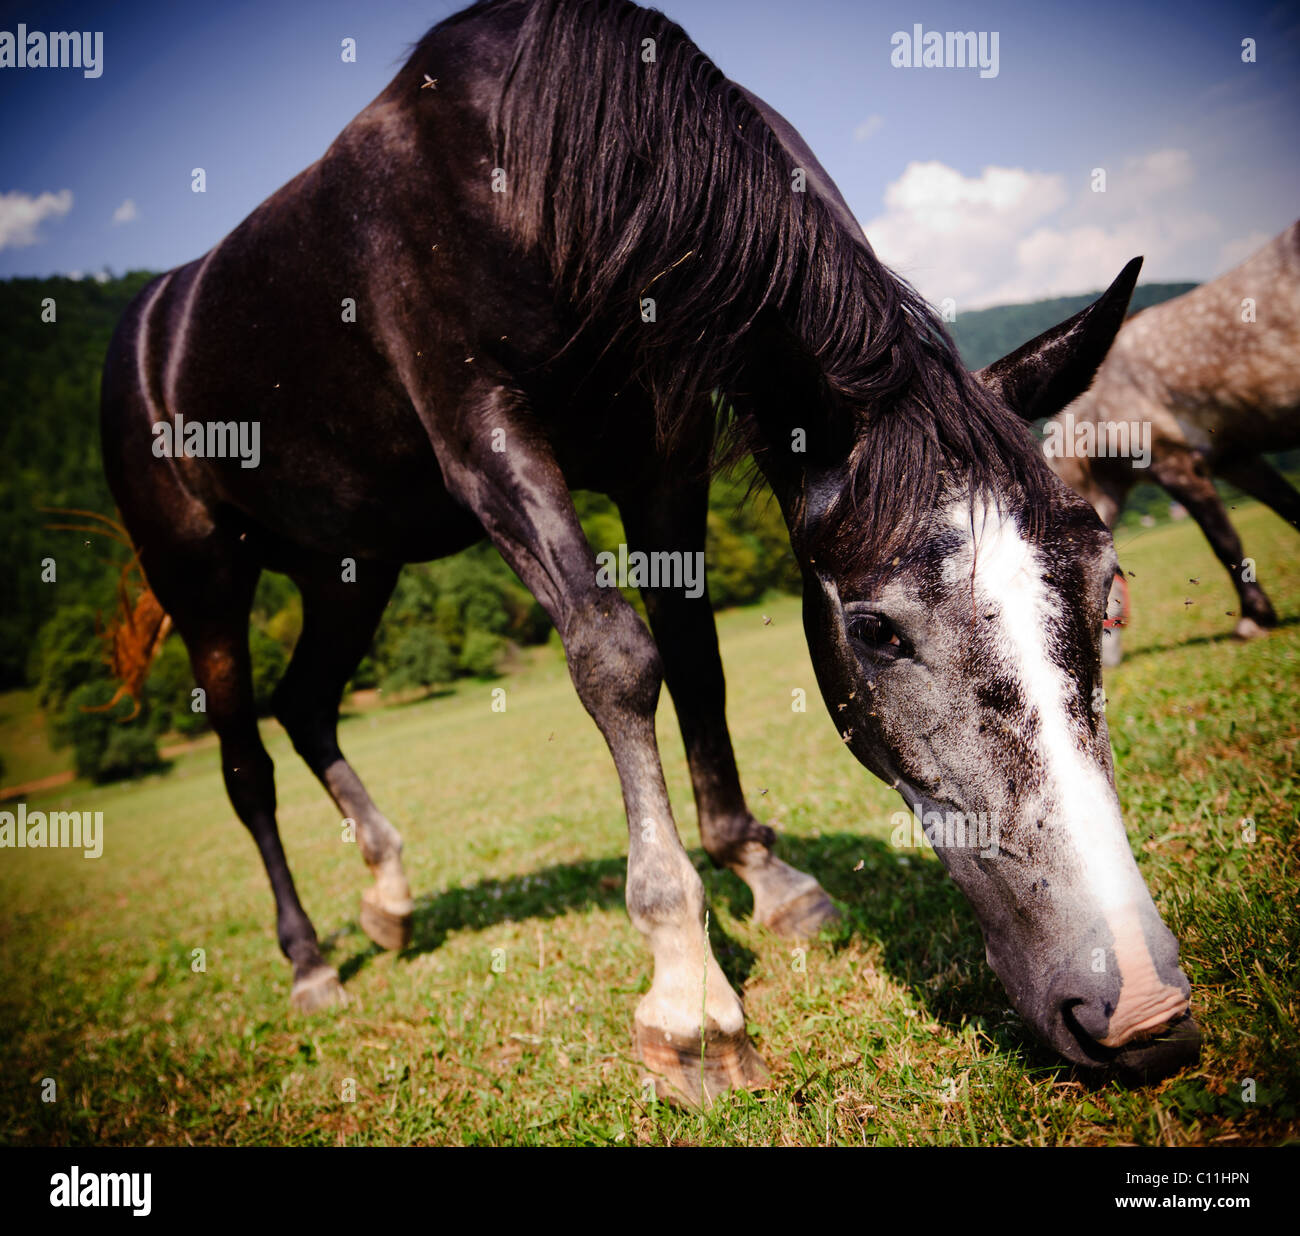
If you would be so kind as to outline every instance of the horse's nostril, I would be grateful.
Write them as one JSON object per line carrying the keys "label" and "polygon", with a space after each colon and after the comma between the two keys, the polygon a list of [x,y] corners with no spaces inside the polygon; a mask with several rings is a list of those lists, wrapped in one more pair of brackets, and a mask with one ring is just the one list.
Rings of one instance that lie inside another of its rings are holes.
{"label": "horse's nostril", "polygon": [[1198,1059],[1201,1039],[1199,1027],[1185,1009],[1164,1024],[1144,1031],[1140,1036],[1118,1047],[1103,1045],[1112,1010],[1103,1002],[1073,999],[1062,1002],[1059,1009],[1062,1022],[1086,1058],[1087,1066],[1116,1073],[1123,1079],[1139,1082],[1153,1081],[1178,1071]]}
{"label": "horse's nostril", "polygon": [[1103,1061],[1110,1051],[1101,1045],[1101,1040],[1105,1038],[1113,1009],[1107,1002],[1075,998],[1065,1000],[1060,1007],[1060,1016],[1066,1027],[1089,1056]]}

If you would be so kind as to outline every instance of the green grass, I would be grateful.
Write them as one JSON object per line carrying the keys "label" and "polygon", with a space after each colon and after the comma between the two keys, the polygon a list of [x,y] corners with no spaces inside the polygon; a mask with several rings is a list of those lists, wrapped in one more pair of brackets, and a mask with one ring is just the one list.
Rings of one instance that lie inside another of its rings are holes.
{"label": "green grass", "polygon": [[[507,712],[490,711],[491,683],[345,720],[344,750],[406,839],[406,864],[418,898],[415,943],[400,956],[377,952],[357,927],[358,895],[368,878],[355,845],[341,843],[337,813],[274,724],[264,728],[278,771],[281,829],[303,899],[353,999],[349,1008],[308,1019],[287,1013],[288,973],[274,942],[271,896],[253,845],[229,809],[213,748],[181,755],[168,775],[107,789],[76,784],[28,801],[30,809],[102,809],[107,841],[98,861],[59,851],[0,851],[0,1140],[6,1143],[1155,1144],[1294,1141],[1300,1122],[1300,883],[1297,879],[1296,681],[1300,643],[1300,539],[1270,513],[1244,506],[1234,517],[1285,624],[1267,639],[1244,646],[1229,640],[1234,594],[1191,521],[1120,537],[1135,607],[1125,663],[1106,683],[1120,791],[1139,864],[1181,946],[1206,1044],[1199,1068],[1154,1088],[1093,1087],[1032,1042],[985,963],[976,921],[932,854],[890,848],[890,817],[902,804],[846,754],[820,704],[792,713],[792,687],[817,695],[795,600],[724,614],[720,623],[737,755],[754,809],[781,826],[781,853],[820,878],[847,915],[796,967],[792,946],[747,923],[749,893],[731,874],[712,871],[699,848],[684,756],[668,701],[658,718],[666,770],[681,829],[709,889],[713,941],[724,971],[744,993],[752,1032],[774,1075],[771,1090],[728,1098],[703,1115],[648,1102],[629,1048],[632,1011],[649,981],[650,959],[622,906],[626,825],[610,758],[551,650],[506,681]],[[41,1102],[42,1078],[55,1079],[57,1101]],[[1255,820],[1255,842],[1241,841],[1241,819]],[[190,968],[195,948],[206,950],[206,972]],[[1241,1101],[1244,1079],[1255,1079],[1254,1103]]]}
{"label": "green grass", "polygon": [[71,758],[68,749],[56,751],[50,746],[45,717],[39,706],[36,689],[0,692],[0,752],[3,756],[4,768],[0,781],[4,786],[18,786],[56,775],[71,767]]}

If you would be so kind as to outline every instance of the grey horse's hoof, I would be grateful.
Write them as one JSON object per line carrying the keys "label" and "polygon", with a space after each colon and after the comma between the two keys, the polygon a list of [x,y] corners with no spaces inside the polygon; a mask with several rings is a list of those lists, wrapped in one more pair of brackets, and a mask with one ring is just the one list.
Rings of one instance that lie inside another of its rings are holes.
{"label": "grey horse's hoof", "polygon": [[635,1053],[648,1069],[659,1099],[676,1105],[697,1108],[710,1106],[715,1099],[732,1090],[761,1088],[769,1083],[768,1069],[742,1029],[727,1034],[715,1028],[704,1032],[702,1044],[699,1036],[677,1041],[658,1028],[637,1023],[635,1027]]}
{"label": "grey horse's hoof", "polygon": [[387,950],[399,950],[409,945],[413,935],[413,905],[408,901],[400,911],[395,912],[378,904],[374,888],[368,888],[363,892],[360,919],[360,925],[367,936],[380,947]]}
{"label": "grey horse's hoof", "polygon": [[294,981],[291,993],[290,1004],[296,1012],[313,1013],[329,1007],[341,1007],[347,1004],[347,997],[336,971],[332,967],[321,965]]}
{"label": "grey horse's hoof", "polygon": [[806,938],[816,935],[820,929],[839,920],[840,914],[830,898],[818,884],[814,883],[810,888],[766,913],[759,923],[784,938]]}
{"label": "grey horse's hoof", "polygon": [[1267,629],[1249,617],[1242,616],[1238,621],[1234,629],[1234,637],[1244,641],[1263,637],[1267,635]]}

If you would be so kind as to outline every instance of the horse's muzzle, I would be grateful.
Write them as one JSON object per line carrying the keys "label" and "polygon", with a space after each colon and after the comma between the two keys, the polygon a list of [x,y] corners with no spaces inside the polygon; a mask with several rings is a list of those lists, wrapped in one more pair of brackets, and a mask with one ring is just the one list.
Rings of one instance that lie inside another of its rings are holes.
{"label": "horse's muzzle", "polygon": [[1094,973],[1090,967],[1072,966],[1059,973],[1049,989],[1043,1010],[1048,1038],[1066,1058],[1087,1069],[1096,1070],[1136,1082],[1154,1081],[1171,1074],[1198,1060],[1201,1034],[1190,1013],[1190,984],[1177,963],[1177,944],[1161,923],[1154,954],[1146,967],[1131,966],[1126,974]]}
{"label": "horse's muzzle", "polygon": [[[1177,942],[1149,903],[1101,915],[1091,931],[1054,958],[1028,950],[1001,949],[989,958],[1022,1014],[1041,1038],[1068,1060],[1083,1069],[1133,1082],[1157,1081],[1197,1061],[1201,1034],[1190,1014],[1190,983],[1179,965]],[[1041,986],[1034,982],[1035,962],[1050,967],[1051,979]]]}

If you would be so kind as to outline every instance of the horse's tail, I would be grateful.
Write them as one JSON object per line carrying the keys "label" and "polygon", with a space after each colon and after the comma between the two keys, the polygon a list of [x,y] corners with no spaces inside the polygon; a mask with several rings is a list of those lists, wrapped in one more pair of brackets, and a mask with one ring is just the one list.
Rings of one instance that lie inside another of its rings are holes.
{"label": "horse's tail", "polygon": [[132,556],[120,570],[116,607],[106,624],[100,615],[96,614],[96,633],[105,645],[105,659],[118,686],[112,698],[104,705],[84,707],[83,711],[109,711],[124,697],[132,698],[135,707],[122,721],[132,720],[140,712],[142,691],[154,658],[171,629],[171,620],[148,585],[136,550],[125,528],[118,522],[96,512],[69,508],[41,508],[48,513],[71,516],[99,522],[88,524],[50,524],[49,529],[76,531],[102,535],[123,544]]}

